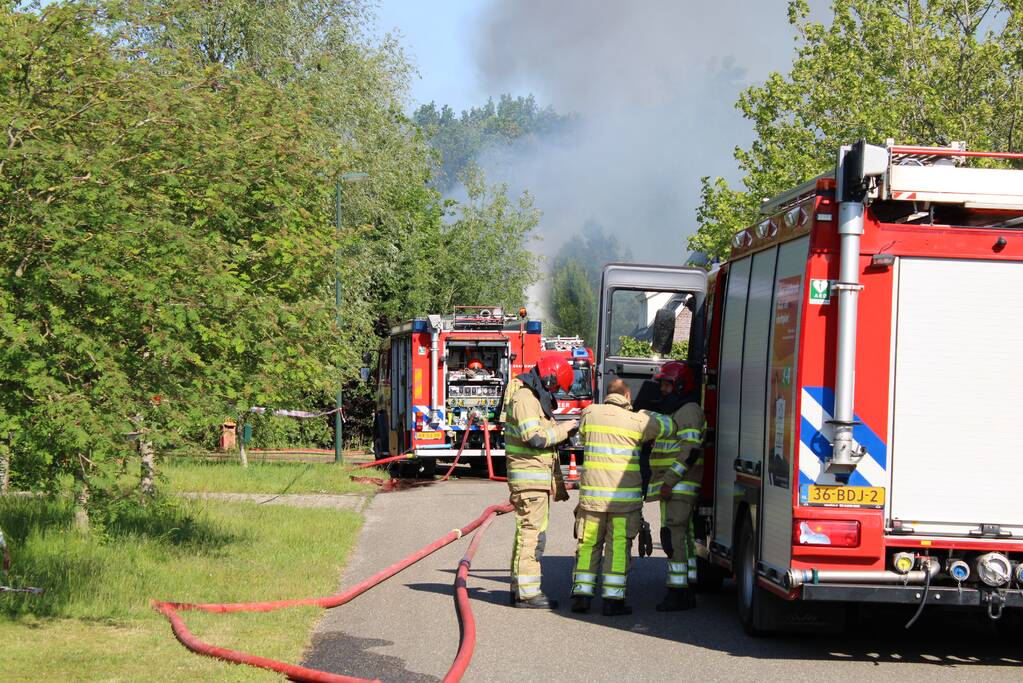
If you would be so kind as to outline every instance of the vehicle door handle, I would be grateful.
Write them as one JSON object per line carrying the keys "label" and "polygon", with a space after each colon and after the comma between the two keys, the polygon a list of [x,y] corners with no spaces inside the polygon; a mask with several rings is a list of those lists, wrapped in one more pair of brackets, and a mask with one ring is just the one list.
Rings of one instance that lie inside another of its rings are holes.
{"label": "vehicle door handle", "polygon": [[737,471],[758,476],[761,474],[762,468],[761,463],[737,458],[734,462],[734,469]]}

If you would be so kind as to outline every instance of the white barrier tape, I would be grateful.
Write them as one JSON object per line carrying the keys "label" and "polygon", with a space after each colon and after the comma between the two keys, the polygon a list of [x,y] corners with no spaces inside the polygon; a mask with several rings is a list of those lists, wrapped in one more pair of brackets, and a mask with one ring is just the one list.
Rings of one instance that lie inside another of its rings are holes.
{"label": "white barrier tape", "polygon": [[339,408],[335,408],[325,412],[316,413],[298,410],[278,409],[271,409],[256,406],[249,409],[251,413],[264,414],[268,413],[275,416],[293,417],[302,419],[317,418],[326,416],[341,412],[342,421],[346,421],[343,411]]}

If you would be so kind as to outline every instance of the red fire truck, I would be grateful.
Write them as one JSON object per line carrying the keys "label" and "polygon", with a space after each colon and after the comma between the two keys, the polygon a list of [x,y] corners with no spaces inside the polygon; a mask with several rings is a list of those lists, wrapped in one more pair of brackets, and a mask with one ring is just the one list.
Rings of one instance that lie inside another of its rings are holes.
{"label": "red fire truck", "polygon": [[569,419],[573,416],[578,416],[584,408],[592,403],[594,392],[593,359],[593,350],[585,346],[584,340],[579,337],[557,336],[559,337],[544,337],[541,341],[541,357],[560,357],[572,366],[574,373],[573,386],[567,391],[557,390],[558,407],[555,412],[560,418]]}
{"label": "red fire truck", "polygon": [[465,307],[456,307],[452,316],[432,315],[413,319],[393,328],[388,339],[382,345],[379,356],[376,454],[378,458],[405,453],[420,460],[421,467],[428,475],[435,467],[437,458],[455,456],[467,428],[470,432],[462,459],[477,468],[485,466],[482,425],[470,417],[475,412],[488,420],[493,456],[504,456],[502,428],[499,418],[508,380],[536,365],[540,351],[541,321],[527,319],[525,309],[520,309],[518,316],[508,315],[499,307]]}
{"label": "red fire truck", "polygon": [[834,624],[849,603],[900,603],[920,610],[943,606],[980,609],[995,619],[1023,608],[1023,508],[1018,503],[1023,461],[1011,443],[1023,396],[1023,232],[1023,171],[1010,169],[1023,155],[888,144],[884,148],[861,143],[840,149],[836,170],[763,203],[761,222],[733,236],[731,259],[708,278],[694,269],[611,265],[604,270],[597,358],[602,387],[619,375],[634,383],[649,376],[662,360],[618,358],[613,341],[629,329],[649,330],[656,339],[676,310],[650,311],[650,300],[686,298],[695,311],[689,361],[702,373],[708,427],[706,470],[697,522],[702,582],[717,568],[736,576],[740,620],[750,634],[795,626]]}
{"label": "red fire truck", "polygon": [[[593,371],[593,350],[585,346],[585,341],[581,337],[556,336],[541,339],[541,357],[550,356],[561,358],[572,366],[574,374],[573,384],[567,392],[559,388],[555,395],[558,403],[555,415],[557,421],[577,419],[582,410],[593,402],[595,383]],[[578,463],[582,463],[582,446],[577,437],[573,437],[559,448],[564,463],[568,454],[575,453]]]}

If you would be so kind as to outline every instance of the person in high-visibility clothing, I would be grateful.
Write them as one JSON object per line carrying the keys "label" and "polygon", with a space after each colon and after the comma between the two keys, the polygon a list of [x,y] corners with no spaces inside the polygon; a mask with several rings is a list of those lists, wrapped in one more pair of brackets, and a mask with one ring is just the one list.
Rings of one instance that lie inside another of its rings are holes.
{"label": "person in high-visibility clothing", "polygon": [[573,581],[572,612],[583,613],[588,611],[597,586],[598,570],[602,576],[602,615],[609,616],[631,614],[631,608],[625,603],[627,574],[631,563],[631,545],[640,528],[641,510],[644,499],[639,461],[641,445],[646,442],[665,437],[673,431],[671,418],[653,413],[631,411],[631,391],[623,380],[616,380],[609,385],[604,404],[591,404],[582,411],[579,432],[583,442],[584,454],[575,529],[578,545]]}
{"label": "person in high-visibility clothing", "polygon": [[671,415],[675,430],[668,437],[656,441],[650,457],[651,476],[647,492],[647,500],[660,500],[661,526],[661,545],[668,557],[667,596],[656,606],[658,611],[681,611],[695,607],[695,596],[690,586],[697,580],[695,548],[692,530],[692,512],[696,506],[703,472],[702,435],[705,428],[704,414],[697,401],[695,377],[688,365],[678,360],[664,363],[654,379],[660,382],[662,395],[679,397],[681,406]]}
{"label": "person in high-visibility clothing", "polygon": [[556,602],[548,599],[541,590],[541,559],[545,544],[551,494],[559,501],[570,499],[562,477],[556,445],[568,438],[578,425],[577,419],[556,423],[554,413],[557,403],[553,391],[557,386],[567,391],[571,386],[574,374],[570,365],[561,358],[541,358],[532,371],[520,375],[510,382],[506,394],[504,431],[510,501],[515,506],[515,534],[511,568],[511,601],[515,607],[556,609]]}

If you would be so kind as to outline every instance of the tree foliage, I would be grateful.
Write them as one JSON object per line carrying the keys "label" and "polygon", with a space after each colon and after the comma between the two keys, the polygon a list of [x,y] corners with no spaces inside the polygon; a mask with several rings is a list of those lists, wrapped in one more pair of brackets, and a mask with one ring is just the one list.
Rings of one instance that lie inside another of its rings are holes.
{"label": "tree foliage", "polygon": [[440,159],[440,167],[433,184],[442,192],[448,192],[455,186],[464,172],[479,159],[482,154],[490,150],[511,148],[526,149],[540,139],[567,132],[571,127],[573,117],[560,115],[551,107],[541,108],[532,95],[513,97],[509,94],[502,94],[496,103],[490,98],[484,106],[470,108],[457,115],[447,104],[439,107],[433,102],[420,106],[412,116],[414,122],[425,130]]}
{"label": "tree foliage", "polygon": [[1023,97],[1019,87],[1023,72],[1023,13],[1014,1],[918,0],[832,0],[833,20],[827,25],[810,20],[807,0],[789,2],[789,20],[797,34],[796,54],[788,74],[773,73],[763,83],[744,90],[736,105],[754,127],[754,142],[747,148],[736,148],[735,157],[743,177],[743,189],[732,189],[722,178],[703,178],[698,216],[699,230],[690,240],[689,247],[720,258],[726,255],[731,235],[755,221],[761,200],[833,168],[839,146],[863,138],[877,144],[894,137],[899,143],[936,145],[965,140],[971,149],[1018,150],[1020,134],[1016,130]]}
{"label": "tree foliage", "polygon": [[[617,355],[624,357],[650,358],[654,355],[651,342],[634,338],[629,336],[619,336],[620,348]],[[688,355],[689,342],[687,340],[673,342],[669,357],[673,359],[686,359]]]}
{"label": "tree foliage", "polygon": [[596,344],[596,318],[602,272],[606,263],[632,260],[632,251],[620,242],[617,237],[595,221],[590,220],[585,223],[580,231],[565,241],[548,265],[550,286],[547,291],[547,309],[550,313],[556,332],[560,334],[581,336],[591,345]]}
{"label": "tree foliage", "polygon": [[[140,429],[159,446],[199,442],[226,417],[237,416],[251,406],[328,407],[341,377],[353,395],[367,390],[357,380],[362,352],[377,347],[378,333],[398,318],[491,297],[518,304],[535,268],[527,246],[537,216],[527,197],[516,203],[475,174],[467,204],[444,203],[428,184],[433,159],[425,139],[400,111],[409,69],[394,43],[370,44],[362,35],[367,6],[360,0],[225,0],[94,0],[23,9],[9,2],[0,6],[0,121],[5,133],[0,149],[0,438],[13,434],[12,468],[16,485],[52,486],[61,472],[73,472],[82,485],[103,489],[126,446],[125,433]],[[334,230],[334,178],[352,169],[369,173],[368,182],[343,187],[343,230]],[[333,293],[336,247],[344,293],[340,327],[334,324]]]}
{"label": "tree foliage", "polygon": [[560,267],[553,273],[551,280],[551,289],[549,310],[556,333],[562,335],[583,337],[588,346],[594,346],[596,341],[596,320],[598,301],[583,266],[574,257],[564,261]]}

